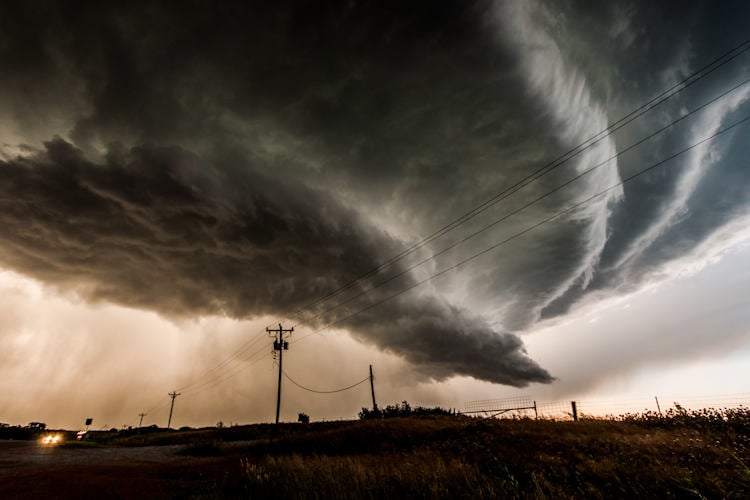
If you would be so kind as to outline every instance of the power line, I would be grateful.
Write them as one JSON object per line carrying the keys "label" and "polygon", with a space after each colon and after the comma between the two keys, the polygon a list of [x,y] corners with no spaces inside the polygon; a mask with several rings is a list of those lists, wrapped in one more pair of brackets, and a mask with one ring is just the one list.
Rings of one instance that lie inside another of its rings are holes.
{"label": "power line", "polygon": [[265,337],[259,336],[264,331],[260,331],[255,334],[254,338],[252,338],[244,344],[237,350],[214,367],[207,370],[199,377],[197,377],[195,381],[177,389],[180,390],[187,390],[201,383],[199,379],[200,379],[208,375],[212,372],[216,372],[221,368],[229,364],[239,357],[242,354],[247,351]]}
{"label": "power line", "polygon": [[370,380],[370,375],[358,382],[349,386],[340,389],[332,390],[318,390],[309,388],[302,385],[293,380],[287,373],[282,370],[281,373],[292,383],[299,388],[309,392],[320,394],[329,394],[341,392],[351,389],[360,385]]}
{"label": "power line", "polygon": [[504,190],[410,246],[393,257],[345,284],[296,311],[292,316],[296,317],[320,303],[324,302],[350,288],[360,281],[376,274],[431,242],[477,216],[526,185],[545,175],[568,161],[584,151],[673,97],[682,91],[736,58],[750,49],[750,38],[723,54],[719,57],[611,124],[606,128],[582,142],[562,155],[553,160]]}
{"label": "power line", "polygon": [[[338,295],[360,281],[377,273],[473,218],[537,179],[545,175],[661,104],[746,52],[750,49],[750,38],[701,68],[616,121],[609,126],[501,192],[495,195],[473,209],[432,233],[388,260],[353,280],[296,311],[291,317],[297,317],[305,311]],[[260,330],[254,338],[245,343],[237,351],[205,373],[216,372],[233,361],[263,338]],[[409,270],[430,260],[497,224],[500,221],[496,222],[465,238],[434,255],[409,268]],[[194,390],[206,382],[201,380],[202,376],[194,382],[177,389],[179,390]],[[373,287],[373,289],[406,273],[402,272]],[[357,298],[368,292],[362,292],[355,297]],[[217,374],[214,380],[219,380],[221,376]],[[333,310],[329,308],[324,314]],[[351,302],[352,298],[343,303]],[[687,115],[677,120],[683,120]]]}
{"label": "power line", "polygon": [[156,411],[168,405],[170,403],[163,401],[160,397],[160,402],[155,404],[150,408],[148,409],[143,413],[152,414]]}
{"label": "power line", "polygon": [[299,338],[297,342],[351,318],[361,313],[374,308],[457,268],[487,253],[540,227],[589,203],[595,199],[656,168],[693,149],[745,123],[750,119],[750,114],[742,119],[691,145],[627,177],[603,190],[552,215],[458,262],[395,293],[328,324],[317,330]]}
{"label": "power line", "polygon": [[191,394],[195,394],[219,384],[252,366],[257,362],[263,359],[264,356],[256,358],[257,355],[261,353],[266,354],[267,352],[268,346],[264,345],[261,349],[257,350],[247,358],[244,365],[237,367],[229,373],[218,374],[211,378],[194,384],[188,389],[182,391]]}
{"label": "power line", "polygon": [[[247,358],[246,363],[242,366],[236,368],[229,373],[217,374],[208,380],[198,381],[192,384],[188,390],[182,390],[182,393],[193,396],[212,388],[231,378],[250,367],[259,361],[264,357],[256,358],[259,353],[266,351],[267,346],[263,346],[261,349],[257,350]],[[168,405],[168,401],[157,404],[144,413],[151,413]]]}
{"label": "power line", "polygon": [[[179,388],[176,390],[187,390],[191,391],[195,389],[195,387],[203,385],[203,383],[200,379],[213,372],[217,372],[218,370],[234,361],[236,359],[243,353],[247,351],[252,347],[265,338],[262,334],[265,333],[265,330],[258,330],[254,336],[243,344],[233,353],[213,367],[207,370],[193,382]],[[254,357],[260,351],[265,350],[265,346],[260,350],[255,352],[248,357],[249,360]],[[217,373],[213,378],[219,378],[223,377],[223,374]],[[247,367],[241,367],[238,371],[245,369]]]}
{"label": "power line", "polygon": [[678,118],[666,125],[649,134],[627,147],[619,151],[614,155],[583,171],[558,186],[508,213],[457,241],[387,278],[333,306],[316,314],[307,321],[311,321],[327,314],[381,287],[442,255],[492,228],[564,188],[595,170],[614,160],[667,130],[698,112],[715,103],[729,94],[750,83],[750,79],[747,79],[728,89],[706,102],[682,115]]}
{"label": "power line", "polygon": [[[622,150],[615,155],[580,173],[552,190],[509,213],[425,259],[378,283],[369,289],[359,293],[336,305],[316,315],[313,319],[317,318],[334,310],[406,274],[412,270],[439,256],[495,226],[501,222],[529,207],[607,163],[638,146],[689,117],[750,82],[749,78],[734,86],[701,105],[686,113],[675,120],[646,136]],[[198,380],[179,389],[186,390],[192,393],[201,392],[230,378],[249,367],[246,365],[228,374],[217,374],[210,379],[202,381]],[[232,361],[263,338],[258,336],[215,367],[207,371],[207,373],[215,372]],[[250,359],[265,350],[265,346],[251,355]],[[308,336],[303,336],[300,340]]]}
{"label": "power line", "polygon": [[[626,153],[710,105],[750,82],[749,78],[723,92],[706,102],[688,112],[666,125],[637,141],[609,158],[580,173],[557,187],[489,224],[432,255],[424,259],[364,291],[359,293],[336,305],[316,315],[312,319],[317,318],[334,310],[386,284],[450,250],[484,232],[534,204],[567,186],[596,169]],[[610,190],[633,178],[631,177],[605,191]],[[698,145],[698,143],[676,154],[681,154]],[[317,333],[333,324],[329,324],[313,333]],[[584,203],[589,201],[604,193],[598,193]],[[220,382],[230,378],[233,374],[229,377],[221,378]],[[661,163],[666,162],[674,157],[669,157]],[[299,341],[310,335],[306,335],[297,340]],[[725,129],[716,134],[722,133],[729,129]],[[431,276],[429,280],[438,276]],[[705,139],[710,140],[715,136]],[[662,164],[658,162],[655,166]],[[646,171],[641,171],[638,175]],[[395,295],[400,295],[403,291]],[[348,319],[351,315],[344,318]]]}

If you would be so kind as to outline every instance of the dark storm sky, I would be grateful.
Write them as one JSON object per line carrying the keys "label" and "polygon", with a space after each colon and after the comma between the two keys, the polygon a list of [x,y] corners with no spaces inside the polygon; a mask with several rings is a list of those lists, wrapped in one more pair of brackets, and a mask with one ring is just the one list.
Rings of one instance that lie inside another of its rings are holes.
{"label": "dark storm sky", "polygon": [[[749,37],[745,2],[461,2],[242,2],[162,2],[146,5],[30,1],[0,6],[0,265],[92,302],[111,302],[180,319],[221,314],[234,318],[285,317],[371,269],[539,168]],[[341,300],[397,273],[553,188],[750,76],[750,60],[746,53],[629,126],[473,220],[300,319],[316,329],[334,322],[360,341],[405,358],[427,376],[440,380],[457,374],[514,386],[553,381],[555,376],[526,355],[521,335],[543,319],[563,317],[580,301],[630,292],[669,272],[669,264],[688,257],[719,230],[747,216],[750,205],[747,129],[739,128],[450,273],[371,309],[361,310],[618,181],[748,114],[745,85],[695,116],[488,231],[362,297],[329,311]]]}

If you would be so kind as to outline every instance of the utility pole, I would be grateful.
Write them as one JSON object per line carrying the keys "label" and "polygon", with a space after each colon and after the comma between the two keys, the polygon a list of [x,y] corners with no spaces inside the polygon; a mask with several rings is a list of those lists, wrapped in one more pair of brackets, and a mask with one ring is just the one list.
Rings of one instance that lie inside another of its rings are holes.
{"label": "utility pole", "polygon": [[274,339],[273,347],[274,351],[279,351],[279,364],[277,397],[276,416],[275,424],[279,424],[279,420],[281,396],[282,373],[283,351],[288,349],[288,341],[284,341],[284,334],[288,332],[289,336],[294,331],[294,327],[285,330],[279,322],[279,329],[274,329],[266,328],[268,334],[273,335]]}
{"label": "utility pole", "polygon": [[374,381],[372,365],[369,365],[370,379],[371,390],[373,409],[374,412],[378,412],[378,408],[376,403],[374,387]]}
{"label": "utility pole", "polygon": [[167,428],[169,429],[171,425],[171,420],[173,412],[175,398],[181,395],[180,393],[176,393],[176,391],[173,392],[168,394],[171,398],[171,403],[169,417],[168,422],[168,426]]}
{"label": "utility pole", "polygon": [[655,399],[659,415],[663,415],[662,414],[659,403],[657,395],[656,397],[655,395]]}
{"label": "utility pole", "polygon": [[139,415],[140,419],[139,424],[139,428],[143,427],[142,426],[143,417],[147,415],[148,414],[142,413],[137,414]]}

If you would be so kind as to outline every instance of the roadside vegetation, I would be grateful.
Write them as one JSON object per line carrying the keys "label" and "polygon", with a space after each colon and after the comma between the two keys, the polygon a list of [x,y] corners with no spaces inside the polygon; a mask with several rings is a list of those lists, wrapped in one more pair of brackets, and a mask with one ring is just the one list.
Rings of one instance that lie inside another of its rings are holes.
{"label": "roadside vegetation", "polygon": [[478,419],[462,417],[409,417],[360,421],[356,425],[314,430],[246,448],[240,477],[221,486],[216,495],[267,498],[560,498],[572,497],[599,498],[623,497],[698,498],[750,498],[750,413],[749,409],[685,411],[679,408],[664,414],[635,414],[603,419],[585,418],[576,422],[526,419]]}
{"label": "roadside vegetation", "polygon": [[239,426],[173,430],[149,428],[91,434],[90,442],[105,446],[130,446],[184,444],[178,453],[196,459],[196,471],[202,460],[211,460],[225,471],[199,491],[184,492],[186,496],[202,498],[297,498],[308,499],[367,498],[645,498],[750,498],[750,410],[746,408],[688,411],[678,406],[664,414],[643,413],[604,418],[581,417],[577,422],[523,418],[491,419],[472,418],[437,409],[416,409],[402,403],[382,410],[379,414],[363,411],[358,421]]}

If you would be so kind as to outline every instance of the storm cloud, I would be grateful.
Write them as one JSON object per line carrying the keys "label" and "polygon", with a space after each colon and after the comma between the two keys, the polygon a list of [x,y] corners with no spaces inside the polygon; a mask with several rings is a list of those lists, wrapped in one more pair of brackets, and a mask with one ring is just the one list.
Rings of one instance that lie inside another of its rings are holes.
{"label": "storm cloud", "polygon": [[[323,295],[376,266],[397,248],[390,238],[323,194],[289,182],[283,184],[260,175],[238,157],[224,159],[232,165],[213,165],[180,149],[146,148],[108,152],[106,164],[92,164],[68,142],[59,139],[46,143],[46,153],[1,164],[0,197],[2,228],[0,260],[7,266],[52,285],[75,291],[90,301],[104,300],[174,316],[224,315],[244,319],[265,315],[283,316],[305,307],[312,297]],[[426,369],[436,379],[459,373],[510,385],[551,381],[551,376],[525,356],[521,340],[512,334],[494,332],[483,319],[429,295],[415,295],[380,306],[378,311],[358,314],[363,305],[355,303],[328,313],[316,322],[318,327],[330,322],[354,328],[359,339],[396,352]],[[384,315],[394,324],[383,324]]]}
{"label": "storm cloud", "polygon": [[[365,273],[583,141],[742,40],[741,16],[727,5],[632,2],[327,2],[213,4],[197,1],[175,7],[93,3],[77,10],[53,1],[0,6],[0,108],[3,114],[0,124],[0,265],[93,301],[109,301],[172,316],[285,317]],[[602,163],[642,137],[750,75],[746,54],[622,131],[600,141],[556,170],[378,275],[300,317],[317,328],[334,323],[359,340],[404,357],[436,380],[459,374],[515,386],[554,379],[525,354],[521,336],[544,319],[562,317],[587,298],[635,290],[748,211],[746,149],[739,130],[601,198],[417,289],[365,309],[564,208],[618,183],[624,177],[721,128],[746,110],[747,89],[740,89],[696,117],[615,160]],[[593,173],[434,260],[406,272],[413,265],[597,164]],[[370,292],[372,286],[399,272],[402,277]],[[369,293],[337,308],[338,302],[363,292]]]}

